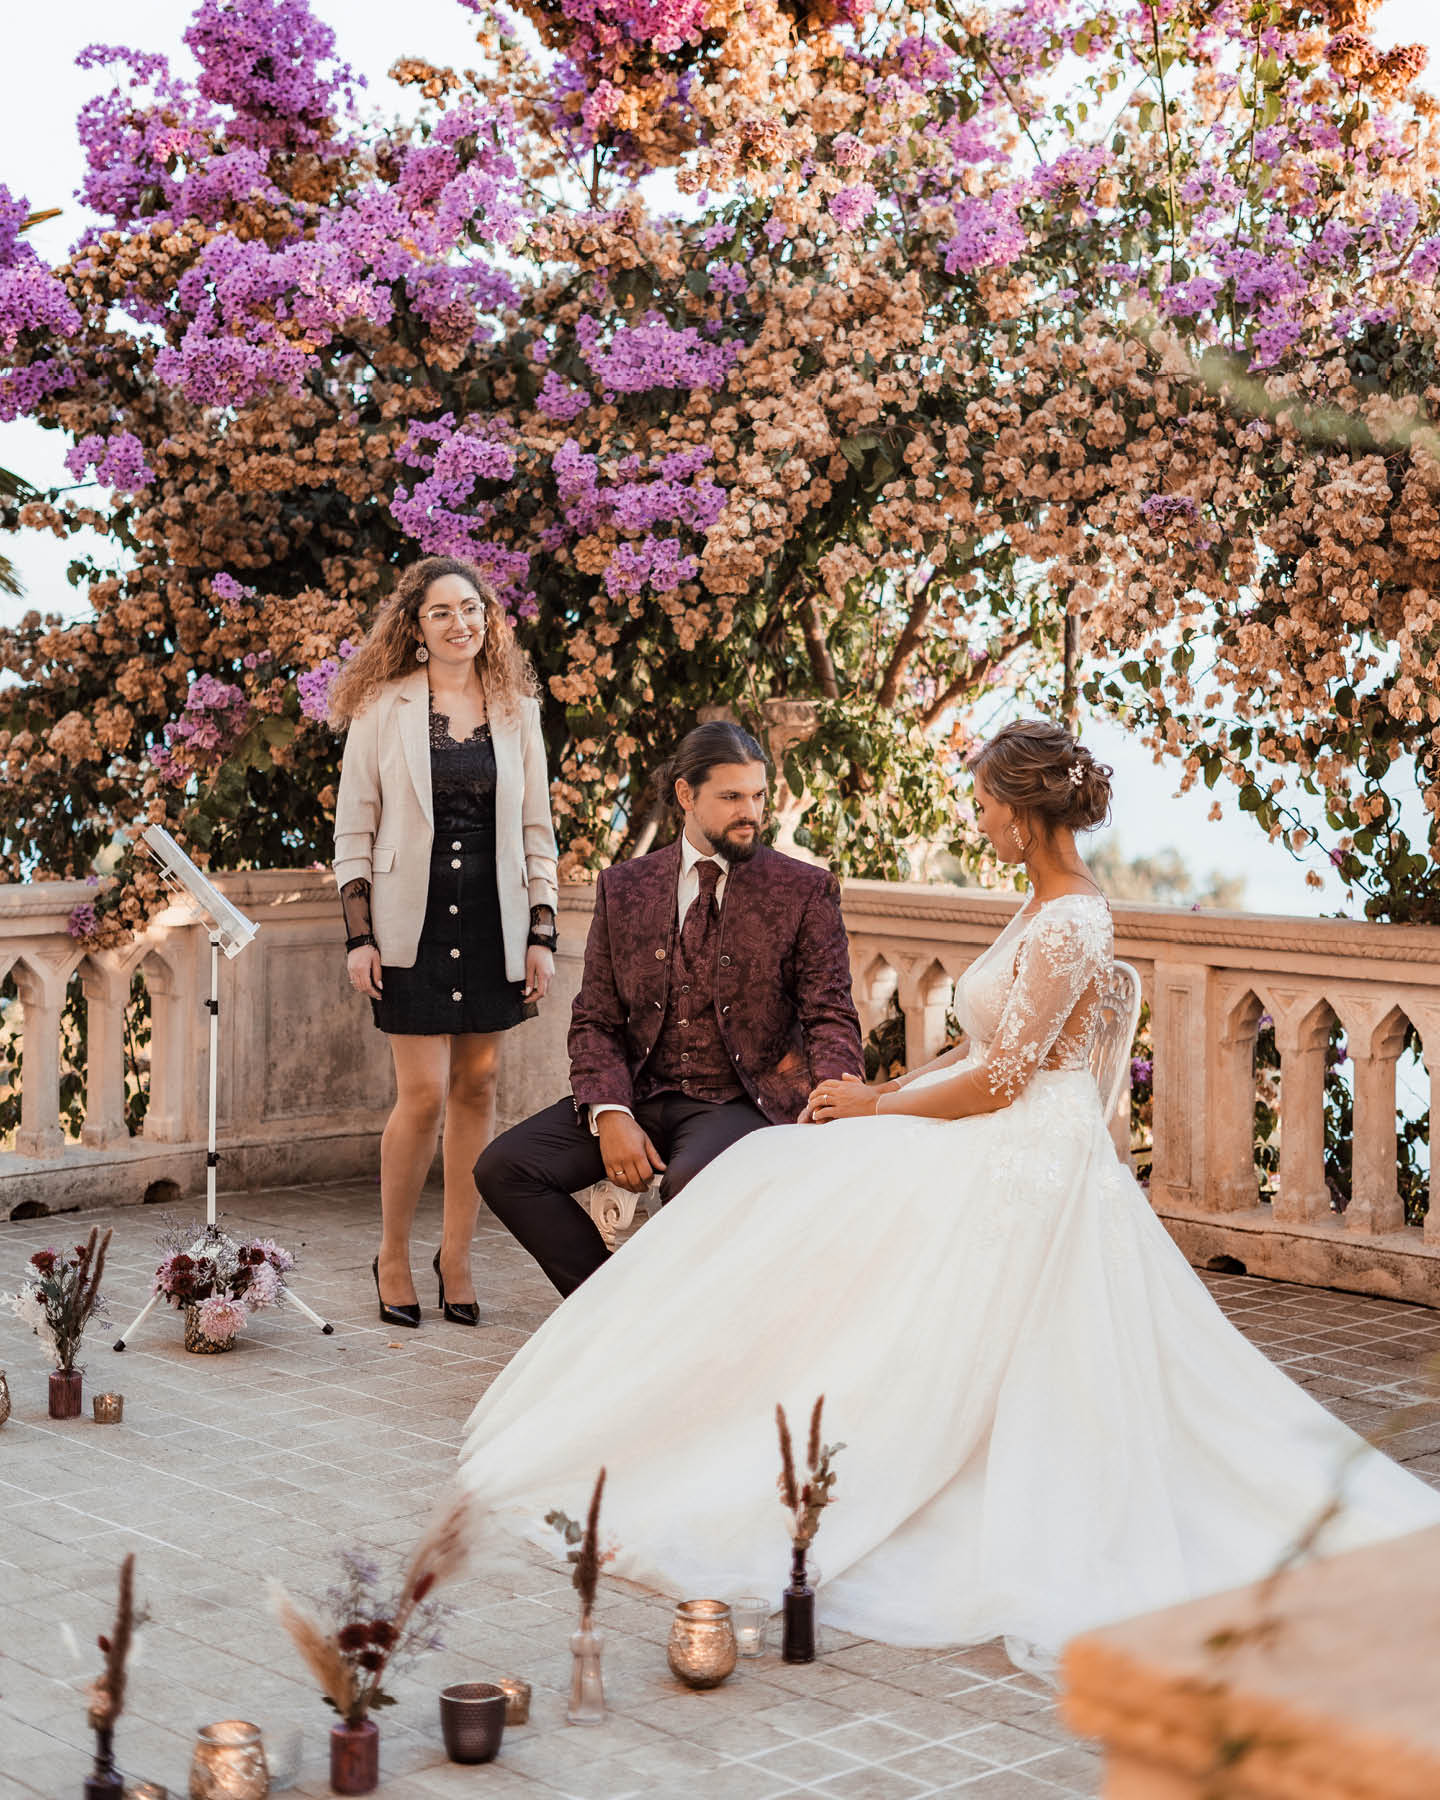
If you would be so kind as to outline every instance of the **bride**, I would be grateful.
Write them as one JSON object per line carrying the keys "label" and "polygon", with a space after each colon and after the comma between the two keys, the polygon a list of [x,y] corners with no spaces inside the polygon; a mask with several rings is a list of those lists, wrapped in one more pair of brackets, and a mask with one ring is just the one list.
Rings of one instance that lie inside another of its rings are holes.
{"label": "bride", "polygon": [[1005,1636],[1015,1660],[1044,1668],[1075,1631],[1266,1574],[1339,1492],[1343,1503],[1318,1540],[1333,1552],[1440,1521],[1440,1496],[1362,1441],[1289,1380],[1227,1322],[1114,1152],[1088,1065],[1101,983],[1113,956],[1110,909],[1077,853],[1073,834],[1107,817],[1110,772],[1057,725],[1028,720],[1004,728],[972,760],[977,818],[1001,858],[1024,862],[1031,894],[997,939],[963,974],[954,1002],[968,1042],[894,1082],[821,1082],[801,1124],[755,1132],[725,1153],[557,1310],[489,1389],[469,1419],[460,1476],[480,1512],[531,1536],[550,1507],[580,1513],[599,1465],[607,1465],[605,1527],[620,1543],[616,1572],[672,1594],[779,1593],[789,1552],[776,1491],[775,1403],[801,1419],[823,1392],[827,1435],[845,1440],[819,1543],[821,1617],[841,1629],[893,1644],[939,1648]]}

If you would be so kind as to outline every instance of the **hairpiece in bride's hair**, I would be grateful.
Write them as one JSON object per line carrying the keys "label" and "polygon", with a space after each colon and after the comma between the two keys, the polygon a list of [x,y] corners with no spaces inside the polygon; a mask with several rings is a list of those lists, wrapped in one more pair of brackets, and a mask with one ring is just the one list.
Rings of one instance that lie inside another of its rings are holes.
{"label": "hairpiece in bride's hair", "polygon": [[1069,772],[1069,780],[1071,785],[1076,788],[1080,787],[1084,779],[1084,769],[1078,760],[1071,765]]}

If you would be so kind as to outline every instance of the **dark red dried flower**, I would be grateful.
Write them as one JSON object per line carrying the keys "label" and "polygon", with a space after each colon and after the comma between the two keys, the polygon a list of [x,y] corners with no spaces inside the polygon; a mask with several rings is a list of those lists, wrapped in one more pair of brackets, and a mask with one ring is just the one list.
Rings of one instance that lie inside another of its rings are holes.
{"label": "dark red dried flower", "polygon": [[384,1653],[376,1650],[367,1650],[358,1656],[357,1660],[361,1668],[369,1672],[377,1672],[383,1668],[386,1659]]}
{"label": "dark red dried flower", "polygon": [[48,1276],[54,1273],[58,1255],[54,1249],[45,1249],[33,1254],[30,1260],[31,1264],[40,1274]]}
{"label": "dark red dried flower", "polygon": [[337,1642],[342,1652],[353,1653],[365,1650],[370,1641],[370,1628],[364,1621],[356,1621],[345,1625],[338,1633]]}
{"label": "dark red dried flower", "polygon": [[394,1624],[387,1619],[377,1619],[370,1624],[369,1635],[371,1643],[383,1650],[389,1650],[393,1648],[398,1639],[399,1634]]}

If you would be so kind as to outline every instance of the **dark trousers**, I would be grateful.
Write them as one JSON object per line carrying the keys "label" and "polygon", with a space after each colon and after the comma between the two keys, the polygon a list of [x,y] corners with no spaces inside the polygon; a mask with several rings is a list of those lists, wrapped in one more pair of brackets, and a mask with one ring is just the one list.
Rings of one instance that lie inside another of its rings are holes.
{"label": "dark trousers", "polygon": [[[567,1097],[494,1139],[477,1160],[474,1176],[483,1200],[537,1262],[562,1296],[568,1295],[606,1260],[609,1254],[598,1228],[574,1195],[605,1176],[598,1138],[591,1132],[587,1113]],[[662,1204],[675,1197],[690,1179],[737,1140],[769,1122],[747,1098],[714,1105],[670,1091],[635,1105],[634,1114],[667,1165],[659,1186]]]}

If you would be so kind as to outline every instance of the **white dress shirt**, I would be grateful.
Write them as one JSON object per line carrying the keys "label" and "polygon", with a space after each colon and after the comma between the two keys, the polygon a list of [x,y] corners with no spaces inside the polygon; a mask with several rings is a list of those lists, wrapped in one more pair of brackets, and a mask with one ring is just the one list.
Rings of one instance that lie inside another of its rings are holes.
{"label": "white dress shirt", "polygon": [[[696,866],[702,861],[712,861],[718,865],[720,873],[715,890],[715,903],[718,910],[722,904],[730,864],[719,854],[706,855],[684,835],[681,847],[681,868],[677,886],[677,929],[682,928],[689,909],[699,892],[700,880]],[[616,1103],[599,1103],[589,1107],[589,1123],[592,1134],[598,1134],[598,1116],[607,1111],[618,1111],[633,1115],[630,1108]]]}

